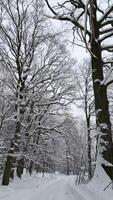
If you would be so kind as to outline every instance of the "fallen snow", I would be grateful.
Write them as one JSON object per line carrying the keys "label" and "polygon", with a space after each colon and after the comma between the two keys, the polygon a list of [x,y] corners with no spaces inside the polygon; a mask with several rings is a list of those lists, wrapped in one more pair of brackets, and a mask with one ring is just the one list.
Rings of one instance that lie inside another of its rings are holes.
{"label": "fallen snow", "polygon": [[[8,186],[1,186],[0,191],[0,200],[109,200],[107,199],[112,200],[113,198],[113,192],[110,187],[105,191],[103,191],[106,186],[105,183],[106,179],[109,183],[109,179],[106,178],[108,177],[103,176],[103,178],[102,182],[99,181],[98,174],[95,177],[88,185],[75,185],[75,176],[55,175],[46,174],[43,178],[41,174],[35,174],[30,177],[31,176],[25,175],[23,176],[22,180],[17,179],[12,183]],[[101,175],[105,174],[104,173],[101,169]]]}

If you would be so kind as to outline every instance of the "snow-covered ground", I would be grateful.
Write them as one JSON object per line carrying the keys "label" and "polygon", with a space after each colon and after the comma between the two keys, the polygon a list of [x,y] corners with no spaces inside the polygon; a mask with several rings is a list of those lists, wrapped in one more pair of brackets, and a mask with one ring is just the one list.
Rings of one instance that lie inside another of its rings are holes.
{"label": "snow-covered ground", "polygon": [[8,186],[1,186],[0,189],[0,200],[113,200],[113,191],[111,190],[111,186],[105,191],[104,192],[105,185],[104,181],[105,179],[109,182],[109,178],[108,181],[104,175],[103,180],[103,182],[99,182],[98,178],[98,174],[92,182],[87,185],[75,185],[75,177],[73,176],[58,175],[54,175],[46,174],[44,178],[43,178],[41,174],[35,174],[30,177],[31,176],[25,175],[23,176],[22,180],[17,179],[7,187]]}

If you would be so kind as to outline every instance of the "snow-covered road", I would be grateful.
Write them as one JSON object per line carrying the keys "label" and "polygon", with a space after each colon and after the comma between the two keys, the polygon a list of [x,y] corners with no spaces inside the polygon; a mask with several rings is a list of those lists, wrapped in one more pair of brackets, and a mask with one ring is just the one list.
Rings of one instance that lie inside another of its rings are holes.
{"label": "snow-covered road", "polygon": [[[57,178],[54,182],[53,180],[50,184],[48,184],[44,187],[39,188],[39,189],[36,194],[33,199],[36,200],[76,200],[74,199],[79,200],[84,200],[81,196],[81,195],[76,192],[75,188],[74,179],[71,178],[73,177],[61,177]],[[31,198],[30,200],[32,200]]]}
{"label": "snow-covered road", "polygon": [[108,194],[94,190],[96,189],[91,187],[90,188],[86,185],[76,186],[75,183],[75,177],[71,176],[63,176],[65,175],[56,176],[46,175],[44,179],[40,174],[38,175],[34,175],[30,177],[28,176],[24,176],[22,180],[18,180],[18,179],[8,187],[1,187],[0,190],[0,200],[109,200],[107,199],[112,200],[113,196],[113,192],[108,199]]}
{"label": "snow-covered road", "polygon": [[[26,179],[21,183],[18,179],[15,184],[13,184],[8,187],[2,187],[2,192],[0,192],[0,200],[85,200],[81,197],[80,193],[79,195],[75,189],[74,177],[70,176],[70,177],[65,176],[61,176],[59,177],[53,177],[50,179],[41,179],[40,177],[40,183],[39,185],[39,180],[37,177],[37,183],[36,181],[36,177],[34,177],[34,180],[31,178]],[[46,181],[43,181],[44,180]]]}

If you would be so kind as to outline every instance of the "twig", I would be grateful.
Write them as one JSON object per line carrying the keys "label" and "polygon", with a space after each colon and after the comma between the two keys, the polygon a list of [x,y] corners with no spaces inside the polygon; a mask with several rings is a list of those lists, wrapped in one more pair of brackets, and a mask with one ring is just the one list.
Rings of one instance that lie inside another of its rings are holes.
{"label": "twig", "polygon": [[112,181],[104,188],[104,192],[113,182],[113,181]]}

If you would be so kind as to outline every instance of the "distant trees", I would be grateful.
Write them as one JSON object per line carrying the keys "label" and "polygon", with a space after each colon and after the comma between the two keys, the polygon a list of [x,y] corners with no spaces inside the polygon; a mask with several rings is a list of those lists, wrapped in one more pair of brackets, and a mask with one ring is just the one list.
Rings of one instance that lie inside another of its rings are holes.
{"label": "distant trees", "polygon": [[80,160],[82,152],[82,137],[83,136],[79,135],[79,130],[78,125],[74,118],[66,114],[63,124],[62,129],[63,134],[62,135],[64,141],[65,157],[65,173],[68,175],[73,174],[77,174],[77,170],[79,169],[80,170],[81,165]]}
{"label": "distant trees", "polygon": [[92,165],[92,140],[93,136],[92,131],[94,132],[94,130],[96,127],[94,129],[95,123],[94,106],[94,98],[93,89],[91,73],[91,66],[90,62],[86,61],[84,61],[83,66],[78,66],[79,69],[76,69],[75,72],[75,77],[77,80],[78,86],[78,90],[77,94],[78,102],[79,106],[83,107],[85,115],[86,120],[87,134],[87,148],[88,166],[88,177],[89,181],[91,179],[93,174]]}
{"label": "distant trees", "polygon": [[[58,20],[67,21],[71,22],[81,39],[84,43],[91,56],[92,77],[95,103],[96,122],[97,126],[98,142],[98,161],[111,179],[113,180],[113,148],[112,137],[110,117],[109,110],[109,106],[107,94],[107,86],[113,83],[113,81],[109,81],[105,84],[106,77],[110,74],[112,70],[112,66],[111,65],[109,71],[106,76],[104,72],[104,68],[106,64],[112,62],[112,58],[104,62],[103,55],[103,51],[112,52],[113,48],[113,44],[109,44],[105,42],[111,37],[113,32],[112,21],[113,18],[112,13],[113,7],[111,1],[106,1],[106,9],[103,9],[97,0],[83,1],[74,0],[59,2],[56,10],[49,5],[49,0],[45,0],[49,8],[53,14],[53,18]],[[84,20],[84,23],[81,22]]]}

